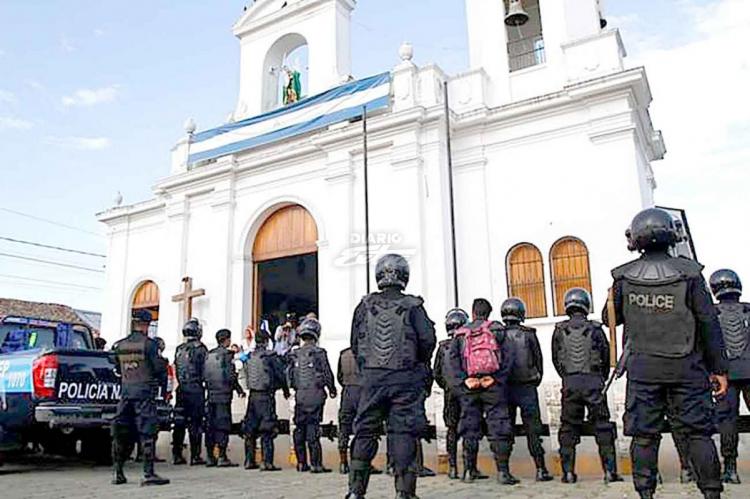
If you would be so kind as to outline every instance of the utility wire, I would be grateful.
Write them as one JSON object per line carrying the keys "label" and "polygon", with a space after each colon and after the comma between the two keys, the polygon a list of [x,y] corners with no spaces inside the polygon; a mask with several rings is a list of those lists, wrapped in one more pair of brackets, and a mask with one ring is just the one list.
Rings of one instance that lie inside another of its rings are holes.
{"label": "utility wire", "polygon": [[4,256],[6,257],[29,261],[37,262],[47,264],[63,267],[76,269],[99,273],[104,273],[104,270],[81,266],[65,263],[42,259],[27,257],[19,255],[11,254],[0,252],[0,256]]}
{"label": "utility wire", "polygon": [[99,287],[82,285],[60,281],[47,280],[43,279],[38,279],[22,276],[4,274],[0,274],[0,278],[20,280],[39,283],[43,283],[61,286],[94,290],[100,290],[103,288]]}
{"label": "utility wire", "polygon": [[37,247],[78,254],[97,257],[106,258],[106,255],[102,254],[67,248],[22,240],[12,238],[3,236],[0,236],[0,240],[3,240],[15,243],[28,245]]}
{"label": "utility wire", "polygon": [[0,211],[2,211],[46,223],[60,227],[92,235],[99,237],[104,237],[103,235],[98,233],[52,220],[6,208],[0,207]]}
{"label": "utility wire", "polygon": [[38,290],[40,288],[55,290],[62,292],[75,293],[100,293],[101,290],[88,289],[82,288],[73,288],[66,286],[37,283],[16,282],[0,279],[0,283],[15,287],[18,286],[27,287]]}

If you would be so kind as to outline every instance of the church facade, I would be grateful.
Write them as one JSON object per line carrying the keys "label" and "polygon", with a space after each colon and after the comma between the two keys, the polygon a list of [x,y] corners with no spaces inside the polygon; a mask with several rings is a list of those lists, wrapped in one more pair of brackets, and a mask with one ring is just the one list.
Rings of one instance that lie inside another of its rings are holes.
{"label": "church facade", "polygon": [[[442,339],[442,318],[453,305],[456,287],[459,305],[468,310],[474,297],[488,297],[496,310],[507,296],[520,296],[527,304],[530,326],[537,327],[546,355],[545,385],[559,384],[548,353],[553,324],[563,315],[562,296],[570,286],[590,288],[597,312],[604,306],[612,267],[630,258],[623,233],[636,211],[654,204],[655,181],[651,164],[665,155],[664,142],[648,116],[651,96],[644,68],[626,68],[624,47],[617,29],[606,29],[598,0],[525,0],[523,4],[531,19],[523,26],[506,26],[504,0],[466,0],[470,66],[464,73],[448,75],[438,65],[415,66],[412,46],[394,47],[395,66],[379,76],[351,77],[350,22],[356,0],[257,0],[232,28],[241,45],[240,93],[236,110],[224,125],[197,133],[192,125],[173,149],[172,167],[153,186],[153,200],[114,208],[97,215],[109,230],[106,297],[101,331],[113,339],[126,334],[132,308],[149,308],[170,353],[181,340],[180,323],[186,314],[185,302],[173,302],[172,296],[182,292],[184,276],[205,293],[192,300],[192,314],[203,321],[207,345],[218,328],[229,327],[237,343],[246,325],[281,321],[285,312],[318,313],[323,326],[321,342],[333,361],[348,342],[352,311],[368,288],[365,247],[369,240],[373,270],[378,254],[400,252],[409,258],[412,272],[408,292],[421,295]],[[288,55],[304,47],[307,57],[306,75],[290,67]],[[362,116],[365,112],[367,133],[365,146]]]}

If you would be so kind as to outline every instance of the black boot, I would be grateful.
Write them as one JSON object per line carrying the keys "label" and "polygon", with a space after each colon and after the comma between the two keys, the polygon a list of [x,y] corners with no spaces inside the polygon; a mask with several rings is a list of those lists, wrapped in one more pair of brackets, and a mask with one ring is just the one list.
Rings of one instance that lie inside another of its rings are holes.
{"label": "black boot", "polygon": [[448,457],[448,466],[449,464],[448,478],[454,480],[459,478],[457,464],[457,433],[455,428],[448,427],[446,438],[446,445]]}
{"label": "black boot", "polygon": [[112,482],[111,481],[112,485],[119,485],[127,483],[127,480],[124,474],[123,467],[123,463],[114,463],[114,470]]}
{"label": "black boot", "polygon": [[206,461],[202,459],[201,454],[201,440],[200,435],[196,436],[190,435],[190,466],[205,465]]}
{"label": "black boot", "polygon": [[417,455],[417,461],[418,477],[435,477],[436,473],[432,470],[428,468],[424,465],[424,461],[423,448],[421,440],[418,440],[416,445]]}
{"label": "black boot", "polygon": [[497,475],[497,482],[502,485],[515,485],[521,482],[510,473],[509,463],[510,451],[510,442],[504,440],[491,443],[491,448],[494,455],[498,474]]}
{"label": "black boot", "polygon": [[617,469],[617,464],[616,457],[613,452],[601,457],[601,461],[604,473],[604,483],[621,482],[625,480],[618,474]]}
{"label": "black boot", "polygon": [[183,465],[187,464],[187,460],[183,457],[182,452],[173,450],[173,457],[172,461],[173,465]]}
{"label": "black boot", "polygon": [[722,477],[722,482],[730,484],[740,484],[741,482],[737,471],[737,467],[736,458],[724,458],[724,471]]}
{"label": "black boot", "polygon": [[396,496],[397,499],[418,499],[416,495],[417,478],[418,472],[413,467],[405,470],[400,474],[398,474],[395,480]]}
{"label": "black boot", "polygon": [[[117,434],[113,434],[111,452],[112,452],[113,470],[113,478],[111,483],[114,485],[119,485],[128,483],[123,470],[124,460],[122,444]],[[114,433],[117,430],[113,430]]]}
{"label": "black boot", "polygon": [[307,459],[307,449],[302,431],[302,428],[298,427],[294,429],[293,438],[293,443],[295,455],[297,463],[296,467],[298,472],[306,472],[310,471]]}
{"label": "black boot", "polygon": [[349,499],[364,499],[368,487],[370,476],[371,466],[369,462],[352,459],[350,468],[351,468],[349,476],[349,492],[346,497]]}
{"label": "black boot", "polygon": [[348,449],[344,448],[339,449],[340,462],[339,473],[345,475],[349,473],[350,469],[348,459]]}
{"label": "black boot", "polygon": [[154,443],[153,439],[142,440],[143,454],[143,466],[144,476],[140,483],[141,486],[152,486],[165,485],[170,483],[170,480],[159,476],[154,471]]}
{"label": "black boot", "polygon": [[642,490],[638,491],[640,498],[641,499],[653,499],[654,495],[654,492],[649,490]]}
{"label": "black boot", "polygon": [[259,467],[256,461],[256,454],[257,442],[255,438],[250,437],[246,436],[244,443],[245,454],[244,469],[249,470],[254,470],[259,468]]}
{"label": "black boot", "polygon": [[269,436],[262,438],[261,446],[263,461],[260,470],[262,472],[272,472],[279,471],[282,470],[274,465],[274,460],[275,448],[273,438]]}
{"label": "black boot", "polygon": [[225,468],[230,467],[238,467],[239,465],[233,462],[228,458],[227,453],[227,449],[225,445],[221,445],[219,448],[219,457],[217,461],[217,467]]}
{"label": "black boot", "polygon": [[468,483],[473,483],[476,478],[475,477],[473,471],[477,465],[478,442],[464,439],[463,444],[463,459],[464,469],[462,479],[463,482]]}
{"label": "black boot", "polygon": [[536,468],[536,473],[535,480],[538,482],[545,482],[553,480],[553,478],[546,467],[544,456],[544,454],[534,456],[534,460]]}
{"label": "black boot", "polygon": [[311,473],[316,474],[326,473],[330,473],[332,471],[323,465],[323,458],[322,447],[319,440],[315,440],[307,443],[310,450],[311,465]]}
{"label": "black boot", "polygon": [[562,472],[561,482],[564,483],[572,484],[577,482],[577,476],[575,473],[575,449],[561,448],[560,453]]}

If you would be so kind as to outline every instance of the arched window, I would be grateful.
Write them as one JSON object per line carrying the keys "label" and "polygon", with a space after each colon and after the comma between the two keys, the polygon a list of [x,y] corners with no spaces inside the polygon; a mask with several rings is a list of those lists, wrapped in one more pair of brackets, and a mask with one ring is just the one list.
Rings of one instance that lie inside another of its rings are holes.
{"label": "arched window", "polygon": [[509,251],[506,262],[506,267],[508,286],[508,295],[521,298],[527,306],[527,318],[547,317],[543,260],[540,250],[534,245],[527,243],[522,243],[515,246]]}
{"label": "arched window", "polygon": [[572,237],[564,237],[555,242],[550,251],[551,275],[554,300],[554,311],[556,316],[565,315],[564,300],[565,293],[570,289],[576,287],[584,288],[590,292],[592,291],[590,274],[589,255],[586,245],[579,239]]}

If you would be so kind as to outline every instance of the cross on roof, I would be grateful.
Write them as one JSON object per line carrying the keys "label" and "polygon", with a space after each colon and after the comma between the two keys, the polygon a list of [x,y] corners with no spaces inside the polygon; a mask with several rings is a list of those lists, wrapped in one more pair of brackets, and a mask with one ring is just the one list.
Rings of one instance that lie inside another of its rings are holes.
{"label": "cross on roof", "polygon": [[203,296],[206,294],[204,289],[192,289],[193,281],[192,277],[185,277],[182,279],[183,287],[183,292],[172,297],[172,301],[183,305],[182,312],[182,322],[180,327],[188,321],[192,316],[192,300],[197,297]]}

